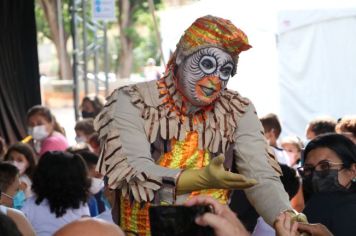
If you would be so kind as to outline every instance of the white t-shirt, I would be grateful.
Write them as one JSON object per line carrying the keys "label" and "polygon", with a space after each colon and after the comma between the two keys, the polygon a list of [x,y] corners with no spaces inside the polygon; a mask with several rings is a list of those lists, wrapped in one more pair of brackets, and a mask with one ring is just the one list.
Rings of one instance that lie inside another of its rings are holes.
{"label": "white t-shirt", "polygon": [[50,212],[49,203],[45,198],[38,206],[35,202],[36,197],[34,196],[26,200],[25,204],[21,210],[22,210],[33,227],[35,231],[37,236],[49,236],[53,235],[56,231],[65,225],[84,216],[90,216],[89,208],[87,204],[82,205],[79,209],[67,209],[65,214],[62,216],[57,218],[55,214]]}
{"label": "white t-shirt", "polygon": [[104,220],[111,223],[116,223],[113,221],[111,209],[106,209],[105,211],[95,217],[96,218]]}
{"label": "white t-shirt", "polygon": [[5,215],[7,215],[7,207],[2,205],[0,205],[0,212],[4,214]]}
{"label": "white t-shirt", "polygon": [[32,185],[32,182],[29,177],[25,174],[21,176],[20,177],[20,182],[24,182],[26,185],[26,189],[24,190],[25,196],[26,194],[26,199],[34,195],[33,194],[33,193],[31,189]]}

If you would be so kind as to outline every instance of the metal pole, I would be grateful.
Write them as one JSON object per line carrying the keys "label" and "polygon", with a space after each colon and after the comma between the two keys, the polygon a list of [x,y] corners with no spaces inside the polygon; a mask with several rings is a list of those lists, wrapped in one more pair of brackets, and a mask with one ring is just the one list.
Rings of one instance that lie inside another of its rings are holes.
{"label": "metal pole", "polygon": [[87,23],[86,8],[86,0],[83,0],[81,1],[82,5],[82,10],[83,28],[83,65],[83,69],[84,87],[85,95],[88,95],[89,92],[87,74],[87,36],[86,27]]}
{"label": "metal pole", "polygon": [[76,24],[77,26],[76,11],[77,11],[76,6],[75,0],[70,0],[71,8],[70,6],[71,12],[71,30],[73,49],[72,57],[73,59],[72,71],[73,75],[73,94],[74,106],[75,120],[77,121],[79,117],[78,106],[79,108],[79,104],[78,83],[78,76],[77,69],[78,63],[77,52],[78,54],[77,47],[77,39]]}
{"label": "metal pole", "polygon": [[108,74],[109,70],[108,59],[108,52],[107,35],[107,22],[103,22],[104,40],[104,63],[105,81],[105,96],[107,97],[109,94],[109,81]]}
{"label": "metal pole", "polygon": [[97,38],[97,27],[98,26],[94,25],[94,32],[93,30],[94,36],[94,63],[94,73],[95,91],[95,95],[98,95],[99,93],[99,89],[98,72],[98,55]]}
{"label": "metal pole", "polygon": [[[61,0],[58,0],[56,1],[57,5],[57,20],[59,35],[60,50],[58,53],[60,54],[60,65],[64,65],[65,61],[64,59],[65,55],[63,50],[61,49],[65,49],[64,35],[63,28],[62,7],[62,5]],[[62,76],[67,74],[66,72],[68,71],[61,71],[62,77],[62,79],[68,79],[70,78],[65,78]],[[60,66],[61,70],[62,69],[66,67]]]}

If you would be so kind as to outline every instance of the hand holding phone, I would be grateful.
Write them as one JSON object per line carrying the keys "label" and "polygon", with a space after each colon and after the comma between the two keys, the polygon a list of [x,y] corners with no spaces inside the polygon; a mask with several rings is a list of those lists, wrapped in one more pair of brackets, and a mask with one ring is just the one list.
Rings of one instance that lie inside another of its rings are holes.
{"label": "hand holding phone", "polygon": [[183,206],[172,205],[170,206],[150,206],[149,211],[151,230],[151,235],[154,236],[214,236],[213,230],[209,227],[205,226],[200,226],[195,223],[195,219],[200,216],[207,212],[211,212],[211,208],[207,205]]}

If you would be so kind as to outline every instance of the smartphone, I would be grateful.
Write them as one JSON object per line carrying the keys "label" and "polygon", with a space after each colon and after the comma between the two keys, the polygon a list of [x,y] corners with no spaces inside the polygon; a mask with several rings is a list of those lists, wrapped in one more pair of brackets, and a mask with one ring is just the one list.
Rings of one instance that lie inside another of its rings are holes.
{"label": "smartphone", "polygon": [[151,235],[154,236],[213,236],[214,232],[212,228],[200,226],[195,223],[195,218],[207,212],[211,212],[211,208],[208,206],[204,206],[202,205],[189,207],[183,206],[171,205],[169,206],[151,206],[149,209],[149,213],[151,229]]}

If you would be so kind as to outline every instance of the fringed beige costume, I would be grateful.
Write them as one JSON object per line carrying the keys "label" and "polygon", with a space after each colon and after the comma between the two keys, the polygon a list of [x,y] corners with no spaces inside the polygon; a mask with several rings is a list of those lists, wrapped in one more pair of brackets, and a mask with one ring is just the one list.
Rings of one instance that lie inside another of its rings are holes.
{"label": "fringed beige costume", "polygon": [[288,198],[279,179],[280,168],[268,150],[268,146],[264,138],[262,128],[253,105],[248,99],[242,97],[236,92],[226,89],[222,90],[213,104],[207,106],[192,114],[185,112],[185,99],[177,89],[174,76],[174,64],[172,59],[166,73],[162,79],[133,85],[116,89],[108,99],[104,109],[95,120],[95,125],[102,143],[102,151],[97,170],[108,177],[109,188],[121,190],[120,209],[120,226],[127,232],[134,232],[140,235],[150,235],[147,211],[150,202],[161,204],[171,204],[184,202],[188,197],[199,194],[208,194],[224,202],[228,200],[228,190],[204,190],[182,195],[176,195],[176,185],[182,170],[191,168],[198,169],[207,166],[212,158],[221,153],[225,155],[225,168],[257,180],[259,184],[246,190],[247,196],[258,212],[271,224],[279,213],[290,208]]}

